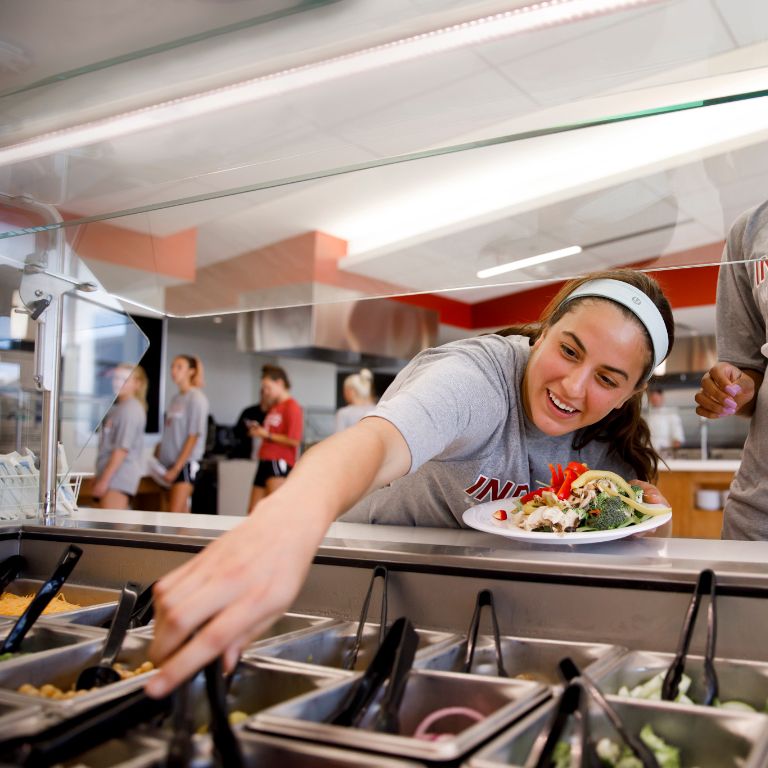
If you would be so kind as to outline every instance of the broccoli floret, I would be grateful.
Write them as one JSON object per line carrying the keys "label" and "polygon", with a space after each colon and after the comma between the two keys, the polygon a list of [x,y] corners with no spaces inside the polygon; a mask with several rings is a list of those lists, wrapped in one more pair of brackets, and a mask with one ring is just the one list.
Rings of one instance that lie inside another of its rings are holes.
{"label": "broccoli floret", "polygon": [[629,508],[623,503],[619,497],[614,496],[604,493],[599,493],[594,501],[594,508],[590,511],[589,518],[589,526],[596,530],[604,530],[613,529],[618,527],[627,521]]}
{"label": "broccoli floret", "polygon": [[643,499],[643,495],[644,491],[641,487],[634,484],[630,486],[635,496],[635,500],[642,503]]}

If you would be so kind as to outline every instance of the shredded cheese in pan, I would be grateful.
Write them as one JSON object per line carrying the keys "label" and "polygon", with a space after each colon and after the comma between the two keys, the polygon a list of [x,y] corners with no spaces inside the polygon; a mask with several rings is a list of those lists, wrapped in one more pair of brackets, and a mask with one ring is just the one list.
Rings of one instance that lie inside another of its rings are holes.
{"label": "shredded cheese in pan", "polygon": [[[22,596],[8,592],[4,592],[0,597],[0,614],[8,616],[21,616],[31,602],[35,595],[33,594]],[[53,600],[44,609],[43,614],[59,613],[81,608],[78,604],[70,603],[66,600],[62,592],[59,592]]]}

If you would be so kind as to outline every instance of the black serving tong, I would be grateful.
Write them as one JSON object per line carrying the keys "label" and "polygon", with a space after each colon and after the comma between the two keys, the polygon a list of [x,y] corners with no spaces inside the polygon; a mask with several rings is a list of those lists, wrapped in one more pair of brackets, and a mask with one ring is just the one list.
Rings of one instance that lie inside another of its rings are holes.
{"label": "black serving tong", "polygon": [[112,666],[115,661],[123,643],[129,627],[129,623],[138,595],[138,585],[129,582],[124,585],[119,602],[105,641],[98,664],[84,668],[79,674],[75,686],[76,690],[87,690],[108,685],[117,682],[121,679],[119,674]]}
{"label": "black serving tong", "polygon": [[351,687],[347,695],[332,714],[326,720],[329,724],[353,727],[359,726],[376,697],[377,693],[388,679],[389,684],[381,699],[379,711],[372,725],[373,730],[388,732],[395,732],[399,731],[398,711],[405,688],[408,674],[412,665],[418,643],[418,636],[410,621],[402,616],[394,622],[362,677]]}
{"label": "black serving tong", "polygon": [[[599,688],[589,676],[581,673],[578,667],[571,658],[565,657],[558,663],[562,675],[569,683],[578,682],[587,695],[593,699],[606,716],[610,723],[643,764],[643,768],[659,768],[658,763],[652,751],[644,742],[625,726],[619,715],[607,700]],[[587,722],[583,727],[587,736],[583,752],[592,752],[591,740],[589,736],[589,726]],[[582,711],[581,717],[588,720],[588,712]],[[602,764],[598,762],[598,766]]]}
{"label": "black serving tong", "polygon": [[[153,589],[155,582],[154,582],[139,593],[128,623],[128,629],[136,629],[147,625],[152,619],[154,614],[153,605]],[[100,627],[109,628],[114,618],[110,618],[101,623]]]}
{"label": "black serving tong", "polygon": [[574,681],[566,687],[558,700],[551,719],[537,737],[526,762],[524,768],[550,768],[553,764],[553,752],[561,739],[569,718],[573,715],[579,714],[579,739],[580,753],[577,757],[578,761],[578,768],[602,768],[591,742],[587,696],[583,688],[578,682]]}
{"label": "black serving tong", "polygon": [[387,613],[388,572],[385,566],[375,566],[362,607],[354,643],[352,647],[347,653],[341,668],[349,670],[353,669],[356,663],[368,614],[374,584],[378,578],[382,578],[382,586],[381,609],[378,643],[380,648],[386,631]]}
{"label": "black serving tong", "polygon": [[703,594],[708,593],[710,597],[707,614],[707,630],[704,663],[704,695],[702,703],[710,706],[718,694],[718,681],[713,661],[715,653],[717,627],[716,612],[716,574],[709,568],[700,572],[684,621],[676,654],[666,674],[662,687],[662,699],[669,701],[676,699],[686,660],[701,600]]}
{"label": "black serving tong", "polygon": [[471,672],[476,646],[480,621],[483,607],[487,606],[490,610],[496,657],[497,675],[504,678],[509,676],[504,667],[501,648],[499,627],[492,593],[488,588],[478,592],[473,614],[467,634],[465,658],[460,672],[467,673]]}
{"label": "black serving tong", "polygon": [[85,711],[62,720],[31,736],[14,736],[8,739],[0,738],[0,763],[24,766],[28,768],[46,768],[66,761],[113,738],[119,737],[129,730],[168,712],[171,704],[170,697],[159,700],[151,699],[141,690],[135,690],[123,696],[92,707]]}
{"label": "black serving tong", "polygon": [[83,550],[75,545],[69,545],[49,579],[44,582],[26,609],[18,619],[0,647],[0,654],[17,652],[23,639],[46,607],[60,590],[82,555]]}
{"label": "black serving tong", "polygon": [[173,693],[171,719],[172,737],[169,743],[165,766],[165,768],[188,768],[191,764],[194,754],[194,745],[193,741],[194,725],[191,704],[191,678],[180,685]]}
{"label": "black serving tong", "polygon": [[0,593],[4,592],[10,583],[16,579],[26,565],[26,561],[23,556],[16,554],[4,559],[0,564]]}
{"label": "black serving tong", "polygon": [[153,582],[139,594],[129,621],[129,628],[134,629],[146,626],[154,618],[153,589],[156,582]]}
{"label": "black serving tong", "polygon": [[220,656],[205,667],[206,690],[211,714],[211,729],[213,740],[215,764],[216,768],[244,768],[245,764],[240,747],[229,722],[226,700],[227,688],[227,682],[223,672],[223,662]]}
{"label": "black serving tong", "polygon": [[[240,747],[229,723],[226,700],[227,686],[223,671],[223,663],[221,658],[217,658],[206,666],[204,670],[206,692],[211,716],[211,729],[214,751],[214,768],[245,768],[245,763]],[[191,704],[191,679],[180,686],[174,694],[171,726],[173,734],[169,746],[164,768],[190,768],[194,760],[194,721]]]}

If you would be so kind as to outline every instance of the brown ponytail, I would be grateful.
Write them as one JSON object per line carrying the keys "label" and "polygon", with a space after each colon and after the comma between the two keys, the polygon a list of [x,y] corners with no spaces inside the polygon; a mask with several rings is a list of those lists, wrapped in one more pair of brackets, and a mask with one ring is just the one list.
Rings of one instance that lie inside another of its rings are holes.
{"label": "brown ponytail", "polygon": [[[651,444],[649,428],[642,417],[642,391],[653,370],[652,342],[646,329],[636,316],[623,305],[615,303],[628,318],[632,318],[643,330],[646,337],[648,352],[643,374],[636,386],[641,389],[621,407],[612,411],[600,421],[577,431],[574,435],[572,443],[573,450],[579,450],[594,440],[611,444],[611,450],[632,467],[638,479],[654,483],[657,479],[659,456]],[[520,335],[529,337],[532,344],[548,328],[555,324],[583,300],[610,300],[599,297],[579,297],[564,303],[565,299],[577,288],[585,282],[598,279],[613,279],[628,283],[649,297],[659,310],[665,324],[669,339],[668,355],[674,343],[674,322],[670,305],[657,283],[645,273],[630,269],[618,269],[593,273],[566,283],[544,309],[538,322],[517,325],[506,328],[496,333],[503,336]]]}

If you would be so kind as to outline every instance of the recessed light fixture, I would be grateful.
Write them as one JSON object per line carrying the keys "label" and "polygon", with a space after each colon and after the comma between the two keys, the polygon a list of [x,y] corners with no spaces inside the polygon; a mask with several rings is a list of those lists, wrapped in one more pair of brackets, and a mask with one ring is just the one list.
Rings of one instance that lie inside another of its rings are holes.
{"label": "recessed light fixture", "polygon": [[565,248],[556,250],[517,260],[512,261],[493,267],[481,270],[477,272],[477,277],[483,279],[497,276],[509,272],[537,265],[569,256],[580,254],[583,249],[579,246],[572,246]]}
{"label": "recessed light fixture", "polygon": [[0,165],[5,165],[116,138],[150,128],[154,128],[353,75],[484,42],[635,7],[658,3],[663,0],[545,0],[508,11],[430,31],[301,66],[291,68],[201,93],[170,100],[121,114],[41,135],[0,149]]}

